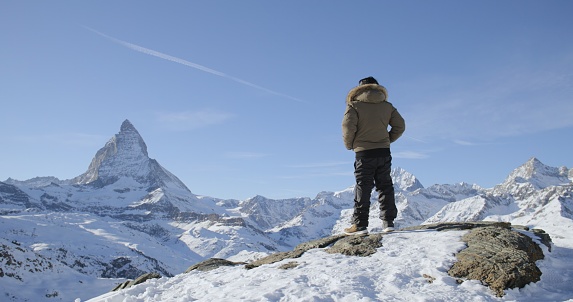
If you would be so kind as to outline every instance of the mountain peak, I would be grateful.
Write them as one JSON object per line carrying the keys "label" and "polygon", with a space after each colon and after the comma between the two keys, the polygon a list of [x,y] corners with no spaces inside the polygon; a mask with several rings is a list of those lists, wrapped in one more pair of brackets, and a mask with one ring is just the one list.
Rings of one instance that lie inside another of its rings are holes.
{"label": "mountain peak", "polygon": [[418,189],[423,188],[423,186],[416,177],[412,174],[401,168],[397,167],[392,169],[391,173],[394,183],[395,187],[399,188],[406,191],[412,192]]}
{"label": "mountain peak", "polygon": [[538,158],[534,157],[532,157],[523,165],[526,165],[534,168],[537,167],[545,167],[545,166]]}
{"label": "mountain peak", "polygon": [[130,121],[126,119],[122,124],[120,128],[120,131],[115,137],[118,143],[120,143],[123,151],[128,151],[137,153],[141,153],[148,158],[147,147],[141,136],[134,126],[132,125]]}
{"label": "mountain peak", "polygon": [[538,159],[533,157],[526,162],[526,163],[512,171],[504,183],[506,184],[513,183],[530,183],[538,189],[554,185],[559,185],[570,182],[567,174],[567,170],[548,166],[544,164]]}
{"label": "mountain peak", "polygon": [[125,131],[136,130],[132,123],[127,119],[121,124],[120,131]]}
{"label": "mountain peak", "polygon": [[150,160],[148,156],[147,147],[141,136],[129,120],[125,119],[120,128],[120,132],[116,134],[97,152],[88,169],[85,173],[75,178],[74,183],[83,184],[91,183],[97,180],[103,185],[115,182],[118,178],[126,176],[138,179],[147,177],[150,171],[149,164]]}
{"label": "mountain peak", "polygon": [[87,171],[83,174],[71,180],[72,183],[79,184],[92,184],[101,187],[114,183],[122,178],[129,178],[150,189],[154,189],[160,187],[167,188],[181,189],[190,193],[189,189],[174,175],[161,166],[157,161],[148,157],[147,147],[143,139],[130,121],[126,119],[122,124],[120,128],[120,132],[116,134],[106,143],[104,147],[98,150]]}

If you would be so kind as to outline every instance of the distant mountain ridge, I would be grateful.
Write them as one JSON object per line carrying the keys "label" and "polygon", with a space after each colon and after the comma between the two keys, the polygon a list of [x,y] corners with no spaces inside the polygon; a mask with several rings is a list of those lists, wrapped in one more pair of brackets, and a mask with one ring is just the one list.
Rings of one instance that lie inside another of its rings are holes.
{"label": "distant mountain ridge", "polygon": [[[54,177],[38,177],[23,181],[9,179],[0,183],[0,253],[12,256],[14,261],[0,263],[0,288],[5,288],[5,295],[40,301],[46,297],[26,296],[19,288],[41,288],[56,274],[72,276],[82,282],[77,296],[96,296],[101,288],[110,287],[117,282],[116,278],[135,278],[142,272],[155,271],[167,277],[182,272],[190,265],[208,258],[229,258],[242,261],[278,251],[288,250],[300,243],[338,233],[350,224],[354,195],[352,186],[338,192],[319,192],[315,198],[296,198],[276,200],[258,196],[244,200],[225,200],[212,197],[194,195],[178,178],[148,156],[146,144],[133,125],[126,119],[118,132],[95,155],[86,172],[70,180],[60,180]],[[504,221],[525,225],[538,225],[549,231],[554,221],[573,225],[573,169],[549,167],[534,157],[512,171],[503,183],[488,189],[466,183],[433,185],[427,188],[412,174],[400,168],[392,169],[399,215],[395,223],[401,227],[437,222],[485,220]],[[376,194],[372,195],[370,231],[380,230],[381,225]],[[74,295],[73,291],[54,283],[54,291],[64,295]],[[27,268],[41,262],[43,269],[33,273]]]}

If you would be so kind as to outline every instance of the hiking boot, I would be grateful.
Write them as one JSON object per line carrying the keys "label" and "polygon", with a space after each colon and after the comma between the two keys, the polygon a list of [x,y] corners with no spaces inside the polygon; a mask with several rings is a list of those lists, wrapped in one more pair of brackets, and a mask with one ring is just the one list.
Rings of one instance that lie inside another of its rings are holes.
{"label": "hiking boot", "polygon": [[368,234],[368,231],[366,227],[359,227],[355,224],[354,223],[351,227],[344,229],[344,233],[347,235]]}
{"label": "hiking boot", "polygon": [[394,222],[393,221],[389,221],[383,220],[383,232],[391,232],[395,230],[394,226]]}

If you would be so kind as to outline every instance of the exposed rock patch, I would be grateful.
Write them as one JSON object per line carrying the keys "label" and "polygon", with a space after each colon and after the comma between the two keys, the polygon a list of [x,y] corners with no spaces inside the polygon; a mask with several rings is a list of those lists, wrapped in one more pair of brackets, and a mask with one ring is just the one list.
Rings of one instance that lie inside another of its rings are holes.
{"label": "exposed rock patch", "polygon": [[301,257],[305,252],[311,249],[330,247],[325,251],[331,254],[338,253],[350,256],[367,256],[376,252],[376,249],[382,246],[381,241],[383,234],[379,233],[375,233],[373,234],[348,236],[344,235],[335,235],[300,244],[294,250],[285,252],[280,252],[267,256],[245,265],[245,268],[252,269],[265,264],[272,264],[287,259],[292,259]]}
{"label": "exposed rock patch", "polygon": [[284,252],[280,252],[264,257],[246,265],[245,264],[245,268],[250,269],[266,264],[276,263],[285,259],[294,258],[298,258],[307,251],[311,249],[318,248],[323,248],[328,246],[340,239],[346,237],[343,235],[335,235],[300,244],[292,251]]}
{"label": "exposed rock patch", "polygon": [[490,287],[499,297],[504,296],[504,289],[521,288],[530,283],[539,281],[542,273],[534,262],[544,258],[542,250],[530,237],[510,229],[496,226],[475,229],[463,236],[462,240],[467,243],[468,247],[457,254],[457,261],[447,273],[453,277],[479,280]]}
{"label": "exposed rock patch", "polygon": [[408,227],[400,229],[404,231],[413,230],[433,230],[442,231],[463,230],[467,230],[476,228],[481,227],[495,226],[509,229],[511,228],[511,224],[507,222],[478,221],[474,222],[451,222],[430,224]]}
{"label": "exposed rock patch", "polygon": [[119,284],[114,288],[111,290],[112,292],[131,287],[138,284],[142,283],[150,279],[156,279],[161,277],[161,275],[157,273],[147,273],[140,276],[134,280],[129,280]]}
{"label": "exposed rock patch", "polygon": [[194,270],[205,271],[209,271],[218,268],[222,266],[234,266],[238,265],[245,264],[244,262],[234,262],[224,259],[216,258],[213,258],[206,260],[196,264],[188,268],[184,273],[188,273]]}
{"label": "exposed rock patch", "polygon": [[278,267],[280,269],[285,269],[283,270],[294,268],[298,266],[299,264],[299,263],[295,261],[290,261],[292,262],[289,262]]}
{"label": "exposed rock patch", "polygon": [[383,233],[373,233],[375,234],[348,236],[336,241],[330,248],[326,249],[326,252],[330,254],[340,253],[341,254],[351,256],[361,256],[365,257],[374,254],[378,248],[382,246],[382,241]]}

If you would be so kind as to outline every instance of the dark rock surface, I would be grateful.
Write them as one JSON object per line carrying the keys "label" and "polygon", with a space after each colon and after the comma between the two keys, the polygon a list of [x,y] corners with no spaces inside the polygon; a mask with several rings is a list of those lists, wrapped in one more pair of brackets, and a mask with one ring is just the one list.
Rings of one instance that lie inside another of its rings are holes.
{"label": "dark rock surface", "polygon": [[402,231],[417,230],[435,230],[440,231],[463,230],[467,230],[476,228],[481,227],[496,226],[506,228],[511,228],[511,224],[507,222],[502,222],[480,221],[474,222],[450,222],[430,224],[409,227],[401,229]]}
{"label": "dark rock surface", "polygon": [[382,246],[382,241],[383,233],[375,233],[371,234],[361,236],[359,235],[345,237],[338,240],[329,248],[325,250],[327,253],[332,254],[337,253],[350,256],[368,256],[374,254],[378,248]]}
{"label": "dark rock surface", "polygon": [[521,288],[530,283],[539,281],[542,273],[536,265],[535,261],[543,259],[544,255],[541,249],[530,237],[510,229],[496,226],[474,229],[461,238],[469,246],[456,255],[458,260],[447,273],[454,277],[478,280],[487,285],[501,298],[504,294],[504,289]]}
{"label": "dark rock surface", "polygon": [[233,262],[225,259],[215,258],[210,258],[210,259],[203,261],[192,266],[188,268],[184,273],[188,273],[194,270],[205,271],[209,271],[218,268],[222,266],[234,266],[238,265],[245,264],[244,262]]}
{"label": "dark rock surface", "polygon": [[280,252],[267,256],[245,265],[245,268],[250,269],[266,264],[276,263],[285,259],[294,258],[298,258],[307,251],[311,249],[318,248],[323,248],[328,246],[340,239],[346,237],[343,235],[335,235],[300,244],[292,251],[284,252]]}
{"label": "dark rock surface", "polygon": [[157,273],[147,273],[140,276],[134,280],[129,280],[119,284],[114,288],[110,291],[116,291],[134,286],[135,285],[140,284],[150,279],[156,279],[161,277],[161,275]]}

